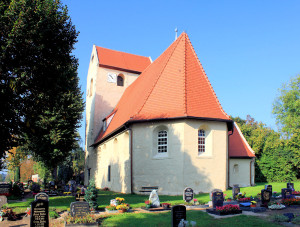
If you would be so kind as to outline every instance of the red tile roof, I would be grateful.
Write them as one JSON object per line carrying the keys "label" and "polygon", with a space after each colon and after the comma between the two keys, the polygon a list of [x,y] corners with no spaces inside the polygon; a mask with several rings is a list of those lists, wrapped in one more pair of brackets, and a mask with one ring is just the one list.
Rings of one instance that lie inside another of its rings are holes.
{"label": "red tile roof", "polygon": [[159,119],[165,119],[185,117],[207,118],[212,119],[230,121],[229,116],[225,113],[220,104],[206,75],[198,58],[186,33],[182,33],[175,42],[170,45],[165,52],[161,55],[148,67],[141,74],[125,91],[115,109],[115,114],[106,131],[96,139],[95,143],[97,143],[129,121]]}
{"label": "red tile roof", "polygon": [[255,157],[255,153],[251,148],[244,137],[237,124],[235,122],[234,125],[234,130],[233,134],[229,137],[229,157],[232,158],[247,158],[247,157],[251,158]]}
{"label": "red tile roof", "polygon": [[140,73],[146,69],[151,63],[150,57],[146,57],[127,53],[108,49],[106,48],[96,46],[97,53],[99,61],[100,66],[112,68],[115,68],[126,71],[132,71]]}

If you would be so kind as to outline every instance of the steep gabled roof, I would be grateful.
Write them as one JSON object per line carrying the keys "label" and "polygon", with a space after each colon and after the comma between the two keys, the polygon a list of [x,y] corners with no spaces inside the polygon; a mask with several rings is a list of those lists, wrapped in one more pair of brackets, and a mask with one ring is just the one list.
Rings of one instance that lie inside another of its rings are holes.
{"label": "steep gabled roof", "polygon": [[108,49],[106,48],[96,46],[97,53],[99,61],[99,65],[103,67],[118,69],[122,71],[126,71],[140,73],[146,69],[151,63],[151,61],[150,57],[146,57],[127,53]]}
{"label": "steep gabled roof", "polygon": [[255,152],[253,151],[244,137],[237,124],[235,122],[234,125],[234,129],[233,133],[229,138],[229,157],[232,158],[251,158],[255,157]]}
{"label": "steep gabled roof", "polygon": [[104,138],[118,129],[127,122],[132,121],[138,121],[156,119],[169,119],[185,117],[190,117],[228,121],[231,121],[229,117],[224,111],[221,106],[205,73],[199,60],[186,33],[182,33],[177,40],[172,43],[163,54],[158,57],[150,66],[146,68],[138,78],[126,90],[114,110],[115,114],[105,132],[101,133],[99,137],[96,139],[95,144],[103,140]]}

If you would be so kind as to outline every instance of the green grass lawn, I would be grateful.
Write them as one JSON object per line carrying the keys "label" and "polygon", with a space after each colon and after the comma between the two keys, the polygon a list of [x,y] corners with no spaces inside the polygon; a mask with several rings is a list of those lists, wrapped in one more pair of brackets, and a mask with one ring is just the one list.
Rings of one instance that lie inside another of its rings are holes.
{"label": "green grass lawn", "polygon": [[[171,212],[165,213],[128,213],[110,216],[104,219],[103,224],[105,226],[170,226],[171,220]],[[187,218],[189,220],[196,221],[198,226],[232,226],[233,223],[236,226],[244,226],[245,222],[251,223],[251,226],[261,226],[265,225],[272,226],[270,222],[265,223],[266,221],[256,217],[245,216],[243,215],[231,218],[220,219],[216,220],[205,213],[200,211],[187,211]],[[109,205],[111,199],[118,197],[123,197],[126,203],[129,203],[132,208],[136,208],[145,206],[144,201],[148,199],[149,195],[124,194],[107,191],[99,191],[97,200],[100,208],[104,208]],[[49,197],[49,210],[55,210],[58,212],[65,211],[70,207],[70,203],[75,201],[74,196],[60,196],[56,197]],[[24,212],[30,205],[34,198],[29,198],[26,202],[10,201],[9,202],[8,206],[18,213]],[[257,186],[241,188],[241,193],[246,192],[246,196],[255,196],[260,193],[266,183],[257,183]],[[161,195],[159,198],[161,203],[166,202],[170,203],[173,205],[184,203],[182,196],[169,196]],[[209,193],[202,193],[194,196],[199,200],[206,204],[209,200]],[[273,185],[273,191],[281,192],[281,188],[286,188],[286,183],[267,183]],[[232,197],[232,190],[228,190],[223,193],[227,195],[226,197]],[[294,182],[295,189],[300,191],[300,182]]]}

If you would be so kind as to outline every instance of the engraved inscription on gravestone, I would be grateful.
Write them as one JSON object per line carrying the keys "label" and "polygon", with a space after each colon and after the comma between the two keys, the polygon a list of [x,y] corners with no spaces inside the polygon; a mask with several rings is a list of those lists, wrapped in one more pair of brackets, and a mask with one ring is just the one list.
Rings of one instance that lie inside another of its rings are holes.
{"label": "engraved inscription on gravestone", "polygon": [[212,196],[213,207],[214,209],[218,206],[223,206],[224,199],[223,192],[214,192]]}
{"label": "engraved inscription on gravestone", "polygon": [[239,185],[233,185],[232,193],[233,197],[233,199],[236,199],[237,194],[240,193],[240,189]]}
{"label": "engraved inscription on gravestone", "polygon": [[89,204],[88,202],[72,202],[70,206],[71,217],[72,216],[74,216],[83,217],[90,213]]}
{"label": "engraved inscription on gravestone", "polygon": [[49,201],[49,196],[45,193],[39,193],[35,196],[35,200],[39,200],[38,199],[42,200]]}
{"label": "engraved inscription on gravestone", "polygon": [[281,192],[282,196],[282,199],[292,198],[293,197],[292,193],[292,189],[290,188],[282,188]]}
{"label": "engraved inscription on gravestone", "polygon": [[187,202],[191,202],[189,201],[193,200],[194,196],[194,193],[192,188],[185,188],[183,194],[183,200]]}
{"label": "engraved inscription on gravestone", "polygon": [[49,202],[44,200],[36,200],[31,203],[31,214],[30,223],[30,227],[49,227]]}
{"label": "engraved inscription on gravestone", "polygon": [[6,194],[10,193],[10,191],[12,187],[12,185],[8,183],[1,183],[0,186],[0,194]]}
{"label": "engraved inscription on gravestone", "polygon": [[1,209],[3,205],[7,203],[7,197],[5,196],[0,196],[0,209]]}
{"label": "engraved inscription on gravestone", "polygon": [[294,183],[289,183],[291,182],[287,183],[287,188],[294,189]]}
{"label": "engraved inscription on gravestone", "polygon": [[271,192],[272,195],[272,185],[265,185],[265,190],[267,190]]}
{"label": "engraved inscription on gravestone", "polygon": [[172,227],[178,227],[179,224],[182,219],[186,220],[186,207],[182,205],[176,205],[172,207],[172,212],[171,210],[172,216]]}

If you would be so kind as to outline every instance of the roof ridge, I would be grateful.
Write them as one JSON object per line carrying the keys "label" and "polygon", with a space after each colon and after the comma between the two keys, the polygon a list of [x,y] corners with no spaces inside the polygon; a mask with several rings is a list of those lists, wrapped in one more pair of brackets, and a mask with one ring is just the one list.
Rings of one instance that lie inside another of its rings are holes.
{"label": "roof ridge", "polygon": [[184,52],[184,74],[183,72],[184,80],[184,97],[185,95],[184,100],[185,112],[183,113],[187,116],[188,115],[187,112],[188,108],[187,107],[187,83],[186,68],[186,57],[187,59],[186,52],[187,52],[186,39],[187,35],[185,33]]}
{"label": "roof ridge", "polygon": [[137,112],[136,114],[131,117],[134,117],[139,114],[145,105],[149,97],[152,93],[152,92],[160,78],[165,69],[165,68],[167,65],[171,57],[174,53],[174,51],[182,38],[183,35],[182,34],[179,38],[178,36],[178,40],[176,44],[176,46],[175,44],[170,54],[169,55],[167,60],[164,65],[155,82],[149,92],[147,96],[146,97],[146,98],[141,107]]}
{"label": "roof ridge", "polygon": [[124,51],[120,51],[107,48],[100,46],[94,45],[97,47],[112,51],[121,53],[122,54],[127,54],[136,56],[140,57],[149,58],[149,56],[145,56],[136,54],[130,53]]}
{"label": "roof ridge", "polygon": [[212,92],[216,99],[217,103],[218,104],[220,109],[223,113],[223,114],[229,118],[231,118],[227,114],[223,109],[213,88],[209,80],[201,63],[195,52],[194,48],[188,37],[187,36],[187,41],[188,41],[192,49],[193,54],[194,54],[201,69],[203,73],[205,80],[207,81],[210,88]]}

